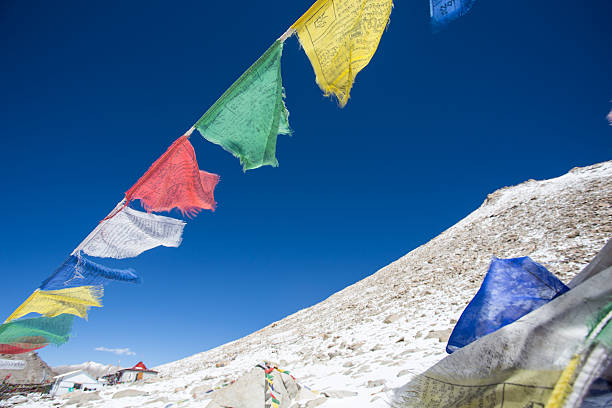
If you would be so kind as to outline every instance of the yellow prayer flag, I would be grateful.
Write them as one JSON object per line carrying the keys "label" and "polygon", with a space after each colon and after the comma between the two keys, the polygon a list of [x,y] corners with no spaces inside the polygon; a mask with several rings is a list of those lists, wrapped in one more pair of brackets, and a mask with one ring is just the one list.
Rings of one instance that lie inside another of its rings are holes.
{"label": "yellow prayer flag", "polygon": [[87,311],[90,306],[101,307],[102,305],[100,300],[103,294],[103,288],[100,286],[82,286],[78,287],[56,290],[42,290],[38,289],[20,306],[6,319],[5,323],[31,313],[38,313],[47,317],[54,317],[63,314],[72,314],[83,318],[87,318]]}
{"label": "yellow prayer flag", "polygon": [[349,98],[350,91],[357,73],[367,65],[373,56],[376,50],[383,32],[387,25],[393,4],[393,0],[318,0],[298,21],[290,27],[297,32],[301,44],[310,60],[316,75],[316,81],[327,97],[333,93],[338,99],[341,107],[345,106]]}

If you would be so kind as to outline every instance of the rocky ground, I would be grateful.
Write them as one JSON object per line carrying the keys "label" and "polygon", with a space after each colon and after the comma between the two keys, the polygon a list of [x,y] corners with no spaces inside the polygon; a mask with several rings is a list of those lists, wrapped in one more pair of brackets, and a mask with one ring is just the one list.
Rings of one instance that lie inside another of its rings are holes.
{"label": "rocky ground", "polygon": [[[509,258],[528,255],[566,282],[587,264],[612,235],[612,161],[574,169],[564,176],[544,181],[530,180],[517,186],[504,188],[492,193],[478,209],[437,237],[365,279],[337,293],[320,303],[289,316],[250,335],[219,347],[157,368],[161,374],[156,380],[137,385],[109,387],[96,396],[96,401],[73,400],[80,406],[103,407],[148,406],[153,407],[179,406],[186,407],[206,406],[212,394],[205,391],[222,385],[240,376],[262,360],[272,360],[291,372],[300,383],[315,390],[310,396],[294,403],[295,408],[320,406],[330,408],[369,406],[388,408],[390,390],[400,386],[445,356],[445,343],[455,322],[480,285],[491,257]],[[69,399],[45,400],[34,396],[9,402],[32,406],[54,406],[68,404]]]}

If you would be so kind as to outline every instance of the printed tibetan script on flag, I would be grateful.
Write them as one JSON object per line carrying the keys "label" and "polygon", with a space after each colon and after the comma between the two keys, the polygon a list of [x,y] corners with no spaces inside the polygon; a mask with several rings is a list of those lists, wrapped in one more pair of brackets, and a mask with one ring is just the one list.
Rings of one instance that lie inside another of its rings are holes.
{"label": "printed tibetan script on flag", "polygon": [[70,255],[62,265],[48,278],[41,284],[40,289],[47,290],[61,289],[80,286],[105,285],[113,281],[120,281],[134,283],[140,283],[140,279],[131,268],[127,269],[120,269],[107,267],[94,262],[84,257],[81,252],[77,252],[76,255]]}
{"label": "printed tibetan script on flag", "polygon": [[182,234],[186,223],[181,220],[135,210],[126,206],[110,218],[102,221],[90,235],[77,249],[82,251],[86,254],[97,257],[121,259],[137,256],[143,252],[158,246],[178,247],[182,240]]}
{"label": "printed tibetan script on flag", "polygon": [[102,305],[100,300],[103,294],[103,287],[89,286],[46,291],[37,289],[33,294],[8,317],[5,323],[31,313],[37,313],[47,317],[54,317],[63,314],[72,314],[83,318],[87,318],[87,310],[92,306],[101,307]]}
{"label": "printed tibetan script on flag", "polygon": [[349,99],[350,91],[356,76],[370,61],[376,51],[382,35],[388,23],[393,4],[392,0],[318,0],[292,27],[297,32],[301,44],[310,60],[316,75],[316,82],[326,95],[334,94],[338,98],[340,106],[345,106]]}
{"label": "printed tibetan script on flag", "polygon": [[199,170],[194,150],[187,137],[183,135],[174,142],[161,157],[156,160],[145,174],[127,191],[125,196],[127,203],[139,199],[143,207],[149,212],[155,212],[170,211],[174,208],[178,208],[184,215],[193,216],[203,209],[215,210],[214,190],[219,180],[218,175]]}
{"label": "printed tibetan script on flag", "polygon": [[441,28],[452,21],[468,13],[475,2],[475,0],[430,0],[430,12],[433,26],[437,29]]}
{"label": "printed tibetan script on flag", "polygon": [[244,171],[266,165],[279,166],[275,155],[278,134],[290,134],[287,110],[284,103],[280,61],[282,55],[283,43],[277,40],[215,103],[194,126],[205,139],[220,146],[240,159]]}

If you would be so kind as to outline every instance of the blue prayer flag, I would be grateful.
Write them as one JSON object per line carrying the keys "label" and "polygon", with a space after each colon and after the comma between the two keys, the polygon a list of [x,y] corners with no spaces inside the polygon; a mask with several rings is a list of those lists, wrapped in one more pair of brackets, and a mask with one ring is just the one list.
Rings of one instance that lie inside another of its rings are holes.
{"label": "blue prayer flag", "polygon": [[570,289],[544,267],[527,257],[504,259],[493,258],[488,271],[479,290],[463,312],[452,332],[447,345],[446,352],[451,353],[466,345],[515,321]]}
{"label": "blue prayer flag", "polygon": [[76,255],[71,255],[54,273],[41,284],[40,289],[45,290],[55,290],[83,286],[92,286],[108,284],[112,281],[121,281],[133,283],[140,283],[141,281],[133,269],[116,269],[103,266],[85,258],[80,252]]}
{"label": "blue prayer flag", "polygon": [[441,28],[452,21],[468,13],[472,7],[476,0],[430,0],[430,14],[432,19],[432,23],[435,29]]}

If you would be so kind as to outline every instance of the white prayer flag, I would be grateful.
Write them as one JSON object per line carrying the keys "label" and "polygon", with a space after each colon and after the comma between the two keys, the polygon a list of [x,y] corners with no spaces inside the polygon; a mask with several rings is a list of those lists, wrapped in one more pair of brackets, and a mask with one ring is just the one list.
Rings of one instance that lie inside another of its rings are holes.
{"label": "white prayer flag", "polygon": [[119,259],[135,257],[145,251],[161,245],[168,247],[178,247],[181,243],[183,230],[186,223],[181,220],[135,210],[128,207],[124,207],[112,217],[101,222],[91,234],[76,248],[74,252],[82,251],[86,254],[93,256]]}

